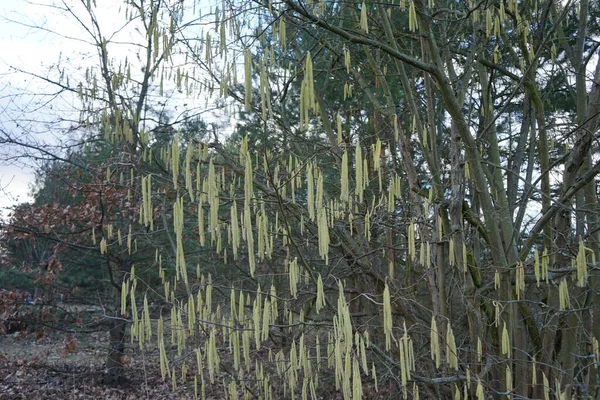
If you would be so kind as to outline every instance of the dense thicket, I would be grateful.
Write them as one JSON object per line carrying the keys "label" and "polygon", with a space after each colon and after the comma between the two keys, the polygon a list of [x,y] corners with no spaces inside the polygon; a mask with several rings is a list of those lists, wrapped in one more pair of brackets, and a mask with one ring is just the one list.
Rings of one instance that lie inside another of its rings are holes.
{"label": "dense thicket", "polygon": [[[76,11],[96,46],[98,60],[77,89],[90,143],[77,157],[51,166],[34,205],[19,207],[4,235],[10,243],[21,242],[32,248],[52,241],[57,261],[77,251],[102,262],[111,290],[109,380],[119,380],[124,371],[121,359],[127,334],[140,346],[157,346],[163,377],[186,382],[201,396],[203,386],[222,381],[231,397],[294,398],[339,391],[345,398],[377,397],[476,398],[585,398],[598,396],[600,320],[599,231],[596,181],[600,166],[595,149],[600,112],[600,65],[598,61],[598,5],[585,1],[504,1],[472,2],[405,0],[398,2],[222,2],[209,11],[199,3],[154,1],[123,1],[125,26],[136,28],[137,60],[110,57],[118,42],[102,31],[95,4],[83,2]],[[233,134],[227,135],[214,123],[202,123],[187,103],[202,95],[236,118]],[[169,123],[163,110],[182,96],[187,111]],[[62,191],[54,192],[50,173],[60,172]],[[148,306],[155,300],[165,306],[157,316]]]}

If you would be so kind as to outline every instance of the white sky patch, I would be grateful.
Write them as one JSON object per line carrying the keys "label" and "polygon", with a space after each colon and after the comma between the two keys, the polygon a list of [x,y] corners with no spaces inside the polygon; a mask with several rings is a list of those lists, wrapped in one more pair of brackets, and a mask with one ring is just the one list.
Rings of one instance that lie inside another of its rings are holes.
{"label": "white sky patch", "polygon": [[[45,82],[44,78],[59,81],[72,87],[85,79],[86,68],[94,68],[98,72],[98,54],[91,34],[85,30],[90,24],[90,18],[81,1],[40,0],[33,2],[23,0],[1,1],[0,10],[0,46],[3,50],[0,56],[0,129],[16,140],[26,142],[52,151],[52,145],[60,143],[75,143],[83,131],[76,129],[79,124],[81,103],[75,94],[60,90],[54,83]],[[109,39],[108,51],[116,69],[127,58],[132,66],[131,77],[142,74],[134,69],[145,57],[143,45],[146,39],[137,29],[140,21],[126,22],[124,4],[121,0],[100,0],[94,9],[102,34]],[[18,203],[32,200],[28,196],[34,175],[33,171],[45,157],[32,149],[25,152],[26,157],[16,158],[24,150],[15,146],[1,145],[0,153],[0,218],[6,218],[8,208]],[[178,119],[190,115],[200,115],[205,121],[226,128],[219,133],[220,140],[231,132],[232,121],[221,111],[216,110],[204,92],[200,95],[188,95],[175,89],[175,83],[165,78],[165,90],[162,98],[158,93],[158,78],[150,89],[149,97],[151,106],[168,112],[172,119]],[[191,18],[207,14],[214,9],[214,1],[201,1],[201,6],[195,5],[195,16],[185,14]],[[174,55],[173,64],[184,64],[179,55]],[[170,68],[171,64],[165,64],[166,71]]]}

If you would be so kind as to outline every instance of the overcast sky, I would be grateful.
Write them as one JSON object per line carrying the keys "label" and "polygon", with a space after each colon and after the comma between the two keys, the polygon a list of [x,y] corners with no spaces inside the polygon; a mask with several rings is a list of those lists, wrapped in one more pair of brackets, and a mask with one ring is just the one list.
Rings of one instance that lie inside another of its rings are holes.
{"label": "overcast sky", "polygon": [[[68,119],[75,109],[74,104],[70,104],[74,99],[56,96],[57,88],[19,70],[42,76],[58,77],[62,68],[84,64],[86,56],[92,49],[84,42],[78,39],[86,37],[79,26],[72,21],[66,23],[68,17],[51,5],[61,3],[54,0],[38,0],[33,2],[24,0],[0,1],[0,46],[3,50],[0,56],[0,129],[16,140],[29,143],[53,151],[51,145],[65,139],[63,135],[66,124],[56,122],[61,119]],[[37,151],[4,145],[0,149],[0,210],[3,217],[7,217],[9,207],[24,201],[28,201],[34,176],[34,168],[39,161],[34,158],[18,157],[25,152],[34,156],[38,155]],[[106,7],[106,13],[115,12],[113,2],[104,0]]]}
{"label": "overcast sky", "polygon": [[[86,67],[97,63],[95,50],[86,40],[89,36],[73,19],[52,5],[62,6],[63,0],[0,0],[0,7],[0,69],[0,130],[7,132],[15,138],[49,149],[52,144],[67,139],[69,122],[56,122],[60,119],[79,119],[73,112],[78,109],[77,99],[68,97],[55,98],[56,87],[14,69],[19,69],[39,75],[56,78],[63,74],[71,77],[71,82],[84,74]],[[15,158],[20,150],[0,144],[0,215],[6,217],[8,208],[20,202],[27,201],[33,179],[33,169],[37,162],[29,158]],[[107,25],[102,27],[105,34],[119,29],[119,19],[115,17],[124,3],[120,0],[98,0],[95,11],[99,21]],[[175,112],[185,112],[180,105],[194,103],[188,99],[179,99],[170,97],[169,101]],[[128,55],[133,58],[131,49],[120,48],[116,45],[111,48],[111,56]],[[202,1],[205,10],[196,9],[196,13],[207,12],[212,0]],[[82,4],[76,0],[66,0],[67,4],[74,5],[74,12]],[[130,41],[132,33],[121,29],[119,35],[130,35],[125,41]],[[197,107],[197,102],[188,107]]]}
{"label": "overcast sky", "polygon": [[[27,112],[29,102],[32,97],[23,94],[35,89],[36,83],[24,76],[15,72],[9,67],[13,66],[41,73],[42,66],[50,60],[57,60],[60,51],[54,44],[56,38],[27,26],[33,26],[47,22],[48,18],[41,13],[39,8],[21,0],[0,2],[0,48],[4,49],[0,55],[0,129],[18,137],[22,137],[22,131],[18,122],[34,119]],[[33,177],[32,170],[21,162],[13,159],[9,164],[4,158],[17,154],[18,149],[3,145],[0,151],[1,158],[0,163],[0,209],[3,217],[7,215],[6,208],[20,201],[26,201],[30,183]]]}

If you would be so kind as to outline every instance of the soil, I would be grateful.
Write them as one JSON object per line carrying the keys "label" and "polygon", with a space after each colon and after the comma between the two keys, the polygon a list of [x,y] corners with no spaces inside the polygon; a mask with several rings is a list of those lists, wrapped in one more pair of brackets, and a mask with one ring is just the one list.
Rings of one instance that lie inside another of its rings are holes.
{"label": "soil", "polygon": [[34,334],[26,335],[22,332],[9,335],[0,335],[0,399],[51,399],[55,400],[86,399],[193,399],[193,391],[180,385],[174,392],[170,380],[163,382],[155,362],[156,354],[150,350],[144,353],[136,352],[138,359],[126,358],[126,383],[117,387],[103,385],[104,367],[107,343],[105,333],[87,335],[84,342],[68,335],[62,337],[57,335],[38,337]]}
{"label": "soil", "polygon": [[[108,344],[108,333],[102,332],[83,335],[78,337],[68,334],[57,334],[39,335],[22,331],[11,334],[0,335],[0,400],[27,399],[50,399],[55,400],[88,399],[128,400],[143,399],[194,399],[193,379],[194,371],[189,369],[185,383],[179,375],[174,389],[170,377],[163,382],[160,371],[160,363],[156,346],[145,347],[143,351],[128,342],[127,356],[121,359],[125,366],[125,382],[118,386],[104,385],[105,367]],[[380,383],[380,390],[376,394],[371,384],[363,383],[364,399],[394,399],[399,397],[394,385],[387,387]],[[227,398],[224,388],[224,382],[228,382],[224,373],[219,375],[214,385],[208,384],[205,388],[205,399],[212,400]],[[341,392],[333,390],[333,375],[321,378],[321,388],[318,399],[338,400],[342,398]],[[190,355],[190,365],[195,365],[195,356],[192,351]],[[285,398],[284,393],[274,393],[274,398]],[[176,347],[170,350],[176,352]]]}

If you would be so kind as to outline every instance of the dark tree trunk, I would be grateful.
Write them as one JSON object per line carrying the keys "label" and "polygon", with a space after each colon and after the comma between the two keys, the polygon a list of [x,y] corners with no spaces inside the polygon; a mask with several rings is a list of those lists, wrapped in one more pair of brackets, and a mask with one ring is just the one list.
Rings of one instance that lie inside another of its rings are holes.
{"label": "dark tree trunk", "polygon": [[124,355],[125,347],[124,343],[126,327],[126,320],[118,317],[111,321],[109,333],[109,351],[106,366],[106,374],[103,382],[108,385],[121,385],[125,380],[124,367],[122,359]]}
{"label": "dark tree trunk", "polygon": [[106,364],[106,374],[104,378],[104,383],[108,385],[120,385],[124,383],[126,379],[125,374],[125,366],[123,363],[123,358],[125,354],[125,339],[126,329],[128,321],[125,315],[121,315],[121,285],[130,270],[132,264],[132,260],[128,258],[118,263],[118,267],[113,275],[111,270],[111,280],[113,284],[114,300],[113,318],[109,324],[109,349]]}

